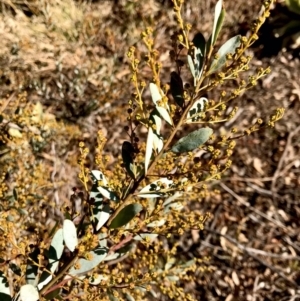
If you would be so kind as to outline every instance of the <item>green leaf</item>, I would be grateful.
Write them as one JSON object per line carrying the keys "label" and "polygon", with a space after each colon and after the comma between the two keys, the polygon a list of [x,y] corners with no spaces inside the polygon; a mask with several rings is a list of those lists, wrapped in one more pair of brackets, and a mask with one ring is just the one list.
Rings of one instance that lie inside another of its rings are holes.
{"label": "green leaf", "polygon": [[173,125],[172,119],[171,118],[168,112],[169,108],[167,104],[166,107],[167,108],[158,105],[157,102],[161,100],[164,95],[163,94],[159,89],[156,84],[152,83],[150,83],[150,91],[153,103],[155,104],[156,109],[160,115],[165,121],[171,125]]}
{"label": "green leaf", "polygon": [[[59,264],[59,261],[62,255],[64,248],[63,240],[64,242],[63,233],[63,229],[59,229],[55,234],[51,242],[50,248],[46,254],[47,258],[48,256],[49,263],[46,270],[50,270],[53,274],[55,272]],[[40,290],[47,284],[52,280],[52,274],[51,274],[45,270],[42,274],[39,281],[38,288]]]}
{"label": "green leaf", "polygon": [[113,219],[110,225],[111,230],[112,229],[115,229],[123,226],[130,222],[143,208],[140,204],[136,203],[132,204],[130,204],[121,210],[117,216]]}
{"label": "green leaf", "polygon": [[109,188],[108,187],[98,186],[97,188],[102,195],[106,198],[113,201],[118,202],[119,200],[119,198],[117,194]]}
{"label": "green leaf", "polygon": [[96,249],[90,252],[89,253],[93,259],[89,260],[82,258],[78,259],[78,263],[80,267],[78,270],[73,267],[70,269],[69,274],[74,276],[75,275],[79,275],[84,274],[92,270],[103,261],[105,257],[106,257],[109,250],[107,247],[101,247],[99,245]]}
{"label": "green leaf", "polygon": [[101,210],[99,207],[99,210],[97,214],[95,215],[94,216],[96,224],[96,231],[97,231],[106,223],[109,218],[111,214],[110,206],[107,204],[103,205],[105,206],[101,205]]}
{"label": "green leaf", "polygon": [[172,97],[173,95],[174,100],[177,104],[178,106],[182,108],[184,104],[184,100],[183,96],[184,92],[183,82],[179,74],[178,73],[173,71],[174,72],[171,72],[170,86]]}
{"label": "green leaf", "polygon": [[206,103],[208,103],[208,99],[204,97],[201,97],[199,100],[195,101],[195,102],[191,108],[188,113],[187,119],[186,119],[185,123],[189,123],[196,122],[200,120],[200,116],[201,112],[203,112],[205,104]]}
{"label": "green leaf", "polygon": [[234,54],[237,48],[240,46],[241,42],[241,37],[242,36],[238,35],[234,37],[233,37],[223,44],[220,48],[216,56],[217,56],[217,59],[214,59],[211,65],[210,69],[208,73],[209,74],[213,73],[220,69],[225,65],[226,61],[226,57],[228,53]]}
{"label": "green leaf", "polygon": [[18,196],[17,191],[14,187],[13,192],[14,200],[17,201],[18,200]]}
{"label": "green leaf", "polygon": [[64,241],[66,245],[71,252],[73,252],[78,244],[78,240],[77,235],[76,228],[73,222],[73,221],[66,219],[63,224],[63,235]]}
{"label": "green leaf", "polygon": [[44,298],[47,300],[55,300],[53,299],[58,300],[54,298],[57,298],[60,292],[61,292],[61,288],[58,288],[54,290],[45,295]]}
{"label": "green leaf", "polygon": [[162,191],[160,191],[161,189],[162,188],[158,185],[160,181],[160,183],[165,184],[163,185],[167,187],[164,189],[168,189],[173,183],[173,181],[166,178],[160,178],[160,179],[155,181],[141,189],[139,193],[138,194],[139,197],[146,198],[150,198],[167,196],[168,195],[166,192]]}
{"label": "green leaf", "polygon": [[147,173],[148,167],[151,159],[153,148],[153,143],[154,135],[153,131],[151,127],[148,128],[148,133],[146,146],[145,159],[145,174]]}
{"label": "green leaf", "polygon": [[12,297],[10,295],[10,291],[9,284],[6,277],[2,271],[0,271],[0,300],[3,301],[11,301],[12,299]]}
{"label": "green leaf", "polygon": [[219,0],[216,5],[215,8],[215,12],[213,28],[210,44],[210,46],[214,46],[215,43],[218,37],[220,31],[222,27],[225,15],[225,10],[223,9],[222,0]]}
{"label": "green leaf", "polygon": [[287,6],[290,11],[296,14],[300,15],[300,1],[298,0],[287,0],[285,1]]}
{"label": "green leaf", "polygon": [[132,179],[134,179],[136,178],[134,162],[135,150],[133,146],[130,142],[126,141],[124,141],[122,147],[122,157],[125,168],[127,172]]}
{"label": "green leaf", "polygon": [[[195,69],[193,60],[191,56],[192,55],[187,55],[188,64],[192,75],[194,79],[196,79],[195,73]],[[195,82],[195,80],[193,81]]]}
{"label": "green leaf", "polygon": [[180,153],[192,151],[196,149],[200,146],[204,144],[210,137],[212,135],[213,131],[212,129],[207,127],[208,128],[203,128],[195,131],[182,138],[172,147],[171,151],[175,152],[176,153]]}

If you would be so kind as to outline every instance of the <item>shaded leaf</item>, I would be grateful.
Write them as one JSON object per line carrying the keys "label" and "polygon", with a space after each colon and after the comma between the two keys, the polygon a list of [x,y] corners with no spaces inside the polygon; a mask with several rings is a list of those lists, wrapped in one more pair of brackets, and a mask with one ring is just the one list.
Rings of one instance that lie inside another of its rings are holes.
{"label": "shaded leaf", "polygon": [[220,69],[225,65],[226,61],[226,57],[228,53],[234,54],[237,48],[240,46],[241,42],[241,37],[242,36],[238,35],[234,37],[233,37],[224,43],[220,48],[216,56],[217,56],[217,59],[214,59],[212,63],[209,71],[208,74],[215,72]]}
{"label": "shaded leaf", "polygon": [[171,74],[170,85],[171,93],[174,99],[178,106],[179,106],[182,108],[184,104],[184,96],[183,98],[184,91],[183,82],[179,74],[178,73],[173,71]]}
{"label": "shaded leaf", "polygon": [[44,298],[47,300],[58,300],[57,298],[60,292],[61,292],[61,288],[58,288],[54,290],[45,295]]}
{"label": "shaded leaf", "polygon": [[194,54],[195,72],[195,78],[199,79],[201,76],[203,68],[205,54],[206,48],[206,42],[204,36],[200,32],[196,34],[193,40],[193,43],[196,49],[194,50]]}
{"label": "shaded leaf", "polygon": [[126,141],[124,141],[122,145],[122,157],[125,168],[127,172],[132,179],[135,179],[136,176],[134,170],[135,172],[134,162],[135,150],[133,146],[130,142]]}
{"label": "shaded leaf", "polygon": [[15,274],[19,276],[21,276],[22,272],[20,267],[14,263],[10,262],[12,263],[9,263],[9,267],[11,271]]}
{"label": "shaded leaf", "polygon": [[298,0],[285,0],[286,5],[290,11],[296,14],[300,15],[300,1]]}
{"label": "shaded leaf", "polygon": [[132,204],[130,204],[121,210],[117,216],[113,219],[110,225],[110,228],[113,229],[121,227],[125,225],[131,221],[143,208],[140,204],[136,203]]}
{"label": "shaded leaf", "polygon": [[37,248],[35,248],[29,255],[27,262],[25,277],[26,279],[26,283],[29,284],[35,285],[36,283],[36,278],[38,274],[38,266],[33,264],[33,262],[39,263],[38,257],[40,253],[40,250]]}
{"label": "shaded leaf", "polygon": [[172,147],[171,151],[175,152],[176,153],[180,153],[192,151],[198,148],[199,146],[204,144],[210,137],[212,135],[213,131],[212,129],[207,127],[208,128],[202,128],[193,132],[182,138]]}
{"label": "shaded leaf", "polygon": [[73,252],[78,244],[78,240],[76,230],[76,228],[74,224],[71,220],[65,219],[63,225],[63,235],[64,241],[66,245],[71,252]]}
{"label": "shaded leaf", "polygon": [[79,269],[75,269],[73,266],[68,273],[72,275],[77,275],[84,274],[92,270],[103,261],[103,260],[106,256],[109,250],[107,247],[101,247],[99,246],[94,250],[88,253],[92,258],[91,260],[87,260],[81,257],[78,261]]}

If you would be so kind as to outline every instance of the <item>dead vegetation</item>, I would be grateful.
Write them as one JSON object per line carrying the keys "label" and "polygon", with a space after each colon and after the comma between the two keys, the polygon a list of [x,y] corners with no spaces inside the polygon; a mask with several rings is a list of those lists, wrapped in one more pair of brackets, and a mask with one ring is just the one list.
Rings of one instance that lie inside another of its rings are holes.
{"label": "dead vegetation", "polygon": [[[285,116],[274,129],[255,133],[239,140],[232,168],[221,181],[213,183],[211,187],[219,190],[221,194],[203,199],[199,209],[204,212],[211,212],[212,216],[202,234],[192,232],[184,237],[181,249],[189,256],[211,256],[210,262],[213,272],[200,275],[198,283],[191,288],[199,300],[247,300],[251,301],[270,300],[300,300],[300,230],[300,172],[300,88],[299,79],[300,61],[288,52],[282,51],[278,55],[268,58],[254,59],[257,66],[272,66],[272,73],[238,100],[242,108],[236,116],[235,122],[243,129],[259,114],[261,119],[282,104],[286,109]],[[75,152],[79,139],[84,139],[92,148],[99,128],[106,132],[110,152],[116,155],[120,148],[120,142],[124,138],[123,123],[126,116],[122,113],[131,93],[128,86],[129,70],[125,56],[128,47],[139,42],[141,32],[148,24],[156,27],[156,45],[160,52],[160,58],[167,74],[171,67],[168,61],[169,37],[174,27],[172,11],[167,1],[93,1],[89,3],[69,0],[59,1],[36,0],[27,1],[0,0],[0,33],[1,37],[0,60],[0,97],[9,99],[26,90],[28,100],[33,104],[41,101],[46,111],[55,115],[58,120],[80,129],[82,133],[74,140],[70,140],[68,146],[57,140],[43,150],[42,159],[51,167],[54,182],[76,183],[77,171],[72,163],[63,159]],[[224,32],[224,39],[233,32],[237,33],[244,29],[253,17],[252,13],[261,5],[257,0],[246,3],[239,1],[227,1],[225,5],[229,16]],[[185,4],[185,15],[196,31],[200,30],[207,36],[212,25],[213,1],[191,1]],[[68,200],[72,185],[56,187],[47,193],[57,200]],[[143,75],[147,80],[152,78],[146,68]],[[59,173],[57,170],[57,160],[63,162]],[[258,55],[263,46],[252,50]],[[166,82],[170,79],[161,77]]]}

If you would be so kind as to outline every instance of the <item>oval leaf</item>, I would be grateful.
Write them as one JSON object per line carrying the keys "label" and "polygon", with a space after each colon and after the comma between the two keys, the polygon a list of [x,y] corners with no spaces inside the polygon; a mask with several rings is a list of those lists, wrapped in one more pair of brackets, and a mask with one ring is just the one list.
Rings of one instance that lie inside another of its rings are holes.
{"label": "oval leaf", "polygon": [[90,252],[89,251],[91,258],[93,259],[89,260],[82,258],[81,257],[78,261],[79,269],[75,269],[73,266],[68,273],[74,276],[75,275],[79,275],[84,274],[92,270],[103,261],[107,254],[109,249],[105,247],[101,247],[99,246],[94,250]]}
{"label": "oval leaf", "polygon": [[226,55],[230,53],[234,54],[237,48],[240,46],[241,42],[241,37],[242,36],[238,35],[234,37],[233,37],[223,44],[220,48],[217,54],[218,59],[214,59],[212,63],[208,74],[215,72],[220,69],[225,65],[226,61]]}
{"label": "oval leaf", "polygon": [[180,153],[192,151],[199,147],[199,146],[203,144],[209,139],[213,132],[214,131],[210,128],[203,128],[193,132],[182,138],[172,147],[171,151],[175,152],[176,153]]}
{"label": "oval leaf", "polygon": [[71,252],[73,252],[78,244],[78,240],[76,230],[76,228],[74,224],[71,220],[65,219],[63,225],[63,233],[64,241],[66,245]]}
{"label": "oval leaf", "polygon": [[30,284],[25,284],[27,285],[23,285],[20,289],[20,301],[38,301],[39,299],[39,294],[37,288]]}
{"label": "oval leaf", "polygon": [[140,204],[136,203],[132,204],[130,204],[121,210],[117,216],[113,219],[110,225],[110,228],[113,229],[121,227],[125,225],[131,221],[143,208]]}

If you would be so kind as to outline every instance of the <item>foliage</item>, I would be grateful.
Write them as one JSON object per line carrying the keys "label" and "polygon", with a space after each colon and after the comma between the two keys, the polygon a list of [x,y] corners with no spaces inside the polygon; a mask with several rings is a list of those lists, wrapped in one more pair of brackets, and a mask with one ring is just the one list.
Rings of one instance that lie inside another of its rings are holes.
{"label": "foliage", "polygon": [[[242,129],[232,128],[227,132],[220,134],[220,126],[234,117],[239,107],[231,107],[232,100],[257,84],[259,80],[270,72],[270,68],[253,70],[250,64],[251,58],[246,51],[258,39],[257,32],[269,15],[273,1],[265,1],[260,15],[253,23],[252,33],[246,37],[238,36],[232,37],[221,46],[217,45],[225,16],[224,4],[219,0],[216,5],[211,36],[206,40],[202,33],[197,33],[190,39],[192,28],[181,16],[183,1],[173,0],[178,29],[173,35],[170,56],[174,66],[168,79],[161,78],[162,68],[153,38],[153,28],[148,27],[140,35],[147,49],[141,61],[137,49],[132,46],[126,54],[131,66],[131,82],[136,92],[128,102],[127,124],[124,128],[128,135],[128,140],[123,142],[121,153],[111,166],[104,153],[106,138],[102,131],[98,131],[95,161],[96,169],[91,170],[87,167],[90,151],[83,141],[79,143],[79,178],[83,189],[74,189],[70,205],[60,209],[63,217],[61,225],[58,219],[44,238],[41,232],[21,238],[15,236],[15,226],[24,223],[28,216],[41,217],[35,206],[29,206],[43,200],[53,207],[57,206],[38,190],[52,183],[43,172],[48,169],[44,161],[40,164],[38,156],[61,135],[66,144],[79,137],[79,129],[57,122],[52,114],[43,111],[41,105],[27,102],[26,95],[19,95],[13,102],[8,99],[1,100],[1,161],[4,171],[2,179],[0,229],[6,241],[0,246],[1,266],[1,295],[8,300],[19,298],[23,300],[91,300],[160,300],[164,297],[179,300],[196,300],[183,286],[205,270],[204,259],[193,258],[189,261],[183,260],[177,252],[176,238],[191,230],[202,230],[210,215],[193,210],[192,204],[207,193],[207,184],[220,178],[231,166],[231,158],[238,139],[261,129],[274,126],[284,113],[280,107],[267,120],[257,119],[250,128]],[[152,71],[152,81],[146,84],[141,73],[142,66],[147,66]],[[13,177],[14,186],[8,187],[5,180],[7,173]],[[212,90],[218,94],[213,100],[207,97]],[[182,137],[181,131],[186,126],[190,132]],[[233,82],[239,83],[236,88],[229,85]],[[27,207],[34,208],[28,213]]]}

